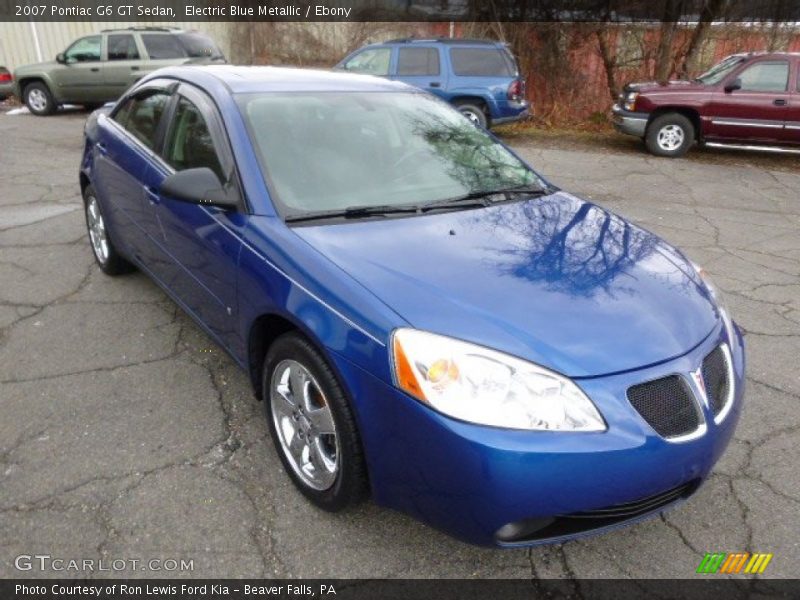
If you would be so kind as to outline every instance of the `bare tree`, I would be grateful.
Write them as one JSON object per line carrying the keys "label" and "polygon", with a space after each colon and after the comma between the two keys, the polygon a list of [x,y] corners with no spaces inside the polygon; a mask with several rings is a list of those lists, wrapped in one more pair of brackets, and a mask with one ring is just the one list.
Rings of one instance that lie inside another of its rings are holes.
{"label": "bare tree", "polygon": [[690,38],[689,45],[677,70],[679,76],[685,78],[689,73],[695,69],[695,64],[703,44],[705,41],[712,22],[722,16],[730,0],[709,0],[703,4],[698,22],[694,29]]}

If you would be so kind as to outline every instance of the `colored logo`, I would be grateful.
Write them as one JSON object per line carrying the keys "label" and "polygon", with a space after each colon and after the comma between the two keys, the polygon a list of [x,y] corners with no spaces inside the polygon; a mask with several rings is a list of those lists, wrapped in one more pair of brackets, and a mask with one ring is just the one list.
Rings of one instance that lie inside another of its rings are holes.
{"label": "colored logo", "polygon": [[755,553],[751,554],[747,552],[735,553],[723,553],[706,553],[696,571],[697,573],[708,574],[736,574],[740,573],[753,574],[762,574],[773,557],[773,553]]}

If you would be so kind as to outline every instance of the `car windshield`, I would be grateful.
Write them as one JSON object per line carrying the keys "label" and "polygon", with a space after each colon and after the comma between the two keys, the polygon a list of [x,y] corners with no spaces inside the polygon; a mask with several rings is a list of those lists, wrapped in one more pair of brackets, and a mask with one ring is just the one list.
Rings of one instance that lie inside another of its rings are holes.
{"label": "car windshield", "polygon": [[741,56],[729,56],[695,79],[695,80],[707,85],[714,85],[720,82],[738,65],[745,59]]}
{"label": "car windshield", "polygon": [[536,188],[543,191],[547,186],[536,174],[486,132],[476,127],[458,112],[445,103],[426,94],[411,92],[319,92],[307,93],[240,94],[237,98],[262,167],[280,211],[291,216],[312,213],[369,207],[423,206],[499,190]]}

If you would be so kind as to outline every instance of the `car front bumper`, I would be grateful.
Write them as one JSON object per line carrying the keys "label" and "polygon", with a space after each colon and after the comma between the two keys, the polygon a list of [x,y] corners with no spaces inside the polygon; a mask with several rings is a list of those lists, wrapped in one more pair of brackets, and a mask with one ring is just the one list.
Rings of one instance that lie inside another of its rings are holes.
{"label": "car front bumper", "polygon": [[614,105],[612,109],[612,122],[616,130],[622,133],[642,138],[645,136],[649,115],[646,113],[641,113],[626,111],[618,105]]}
{"label": "car front bumper", "polygon": [[[700,436],[683,442],[669,441],[657,435],[627,401],[626,392],[629,386],[677,373],[687,377],[726,336],[721,326],[688,354],[662,364],[637,371],[576,381],[602,412],[609,428],[603,432],[579,433],[509,430],[466,423],[444,416],[380,380],[340,356],[332,356],[352,394],[367,459],[374,500],[380,504],[398,509],[465,541],[482,545],[516,546],[558,542],[614,529],[655,515],[690,496],[704,480],[729,443],[740,414],[744,391],[744,352],[742,336],[737,329],[730,343],[735,385],[732,408],[718,425],[707,406],[700,407],[708,429]],[[559,527],[559,522],[581,514],[602,515],[610,508],[620,514],[620,507],[635,507],[616,520],[590,519],[574,527]],[[525,538],[518,533],[543,520],[557,524]]]}

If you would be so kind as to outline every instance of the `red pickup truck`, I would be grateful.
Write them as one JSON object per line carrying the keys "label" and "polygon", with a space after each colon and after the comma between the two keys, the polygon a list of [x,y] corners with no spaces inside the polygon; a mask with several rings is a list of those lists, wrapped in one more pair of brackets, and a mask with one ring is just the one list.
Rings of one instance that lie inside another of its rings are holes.
{"label": "red pickup truck", "polygon": [[729,56],[694,80],[627,84],[612,110],[614,127],[620,132],[643,138],[650,153],[661,156],[676,157],[684,155],[695,141],[712,146],[758,147],[762,149],[798,151],[800,144],[800,53],[748,53]]}

